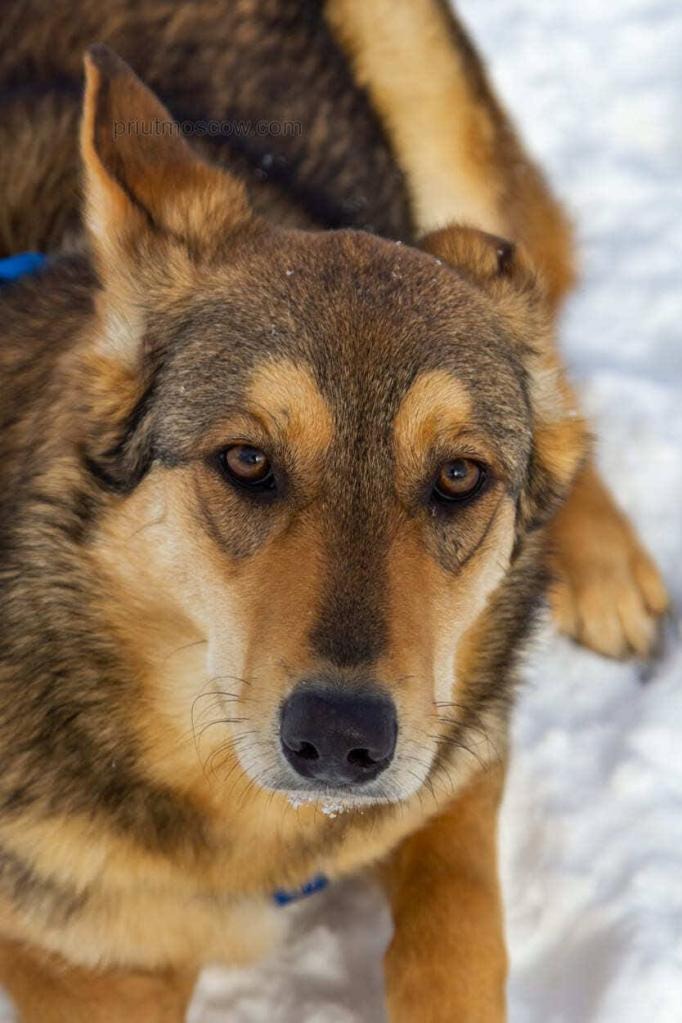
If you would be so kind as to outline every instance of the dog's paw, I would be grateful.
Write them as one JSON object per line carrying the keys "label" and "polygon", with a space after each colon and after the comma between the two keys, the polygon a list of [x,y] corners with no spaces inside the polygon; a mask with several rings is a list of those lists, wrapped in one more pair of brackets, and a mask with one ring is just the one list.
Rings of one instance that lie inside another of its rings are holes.
{"label": "dog's paw", "polygon": [[668,609],[668,597],[659,572],[652,560],[635,540],[633,544],[624,540],[622,549],[594,550],[591,561],[578,566],[573,562],[570,566],[558,556],[555,560],[555,576],[550,592],[550,602],[555,622],[561,632],[603,655],[620,658],[634,654],[644,657],[652,656],[657,648],[661,617]]}
{"label": "dog's paw", "polygon": [[662,617],[669,608],[669,598],[658,568],[643,547],[628,520],[618,509],[607,491],[595,475],[590,493],[571,496],[551,529],[551,566],[553,578],[549,596],[554,619],[560,631],[602,655],[618,658],[630,656],[650,657],[657,652]]}

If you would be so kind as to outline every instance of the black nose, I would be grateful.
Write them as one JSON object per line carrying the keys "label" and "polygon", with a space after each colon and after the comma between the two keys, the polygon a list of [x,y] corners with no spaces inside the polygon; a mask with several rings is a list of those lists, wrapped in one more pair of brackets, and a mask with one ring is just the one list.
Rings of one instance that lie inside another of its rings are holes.
{"label": "black nose", "polygon": [[390,697],[376,691],[349,692],[301,686],[288,697],[282,708],[280,730],[282,749],[288,761],[300,776],[337,786],[362,783],[372,780],[390,764],[395,750],[397,731],[396,707]]}

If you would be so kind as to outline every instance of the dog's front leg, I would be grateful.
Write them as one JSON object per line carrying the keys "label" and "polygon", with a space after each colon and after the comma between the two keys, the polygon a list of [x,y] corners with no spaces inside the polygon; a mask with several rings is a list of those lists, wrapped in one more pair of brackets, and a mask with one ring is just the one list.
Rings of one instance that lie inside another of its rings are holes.
{"label": "dog's front leg", "polygon": [[505,1020],[505,986],[507,962],[503,931],[503,920],[497,872],[496,821],[504,780],[504,768],[499,764],[483,772],[445,811],[403,842],[385,867],[382,875],[392,908],[395,930],[385,961],[389,1018],[392,1023],[500,1023]]}
{"label": "dog's front leg", "polygon": [[0,941],[0,983],[6,988],[16,1007],[20,1023],[183,1023],[196,978],[196,972],[168,970],[158,972],[114,970],[97,972],[73,966],[55,956],[19,943]]}

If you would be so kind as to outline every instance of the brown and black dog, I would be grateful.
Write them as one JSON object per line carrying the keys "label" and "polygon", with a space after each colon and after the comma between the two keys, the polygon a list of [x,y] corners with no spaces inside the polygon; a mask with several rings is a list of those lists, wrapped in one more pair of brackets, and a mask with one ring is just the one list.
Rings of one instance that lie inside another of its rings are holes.
{"label": "brown and black dog", "polygon": [[[53,254],[45,271],[5,287],[0,297],[2,420],[0,707],[0,975],[26,1023],[148,1023],[183,1020],[197,971],[206,961],[241,962],[262,953],[285,926],[272,891],[374,868],[386,886],[396,926],[386,960],[387,1002],[392,1023],[504,1020],[505,953],[496,868],[495,832],[518,657],[552,573],[551,599],[560,628],[606,654],[648,653],[667,599],[659,575],[591,466],[586,430],[555,353],[551,322],[574,277],[570,235],[564,216],[514,134],[462,29],[438,0],[259,0],[52,5],[7,2],[0,28],[2,255],[34,247]],[[114,46],[200,138],[190,147],[166,109],[112,50],[90,49],[81,134],[85,229],[79,217],[77,143],[82,52],[97,38]]]}

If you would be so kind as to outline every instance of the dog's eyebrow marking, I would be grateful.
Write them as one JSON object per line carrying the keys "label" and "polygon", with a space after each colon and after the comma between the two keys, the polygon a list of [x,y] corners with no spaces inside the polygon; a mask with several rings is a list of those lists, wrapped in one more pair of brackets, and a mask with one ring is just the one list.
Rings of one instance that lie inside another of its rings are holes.
{"label": "dog's eyebrow marking", "polygon": [[464,430],[471,426],[473,406],[469,392],[463,382],[445,370],[432,370],[419,376],[403,398],[394,420],[394,435],[399,467],[413,465],[421,453],[431,448],[438,436],[456,429]]}
{"label": "dog's eyebrow marking", "polygon": [[246,396],[246,403],[262,414],[266,413],[275,428],[282,432],[290,446],[304,457],[312,459],[327,448],[333,436],[332,413],[309,369],[286,358],[268,360],[254,372]]}

